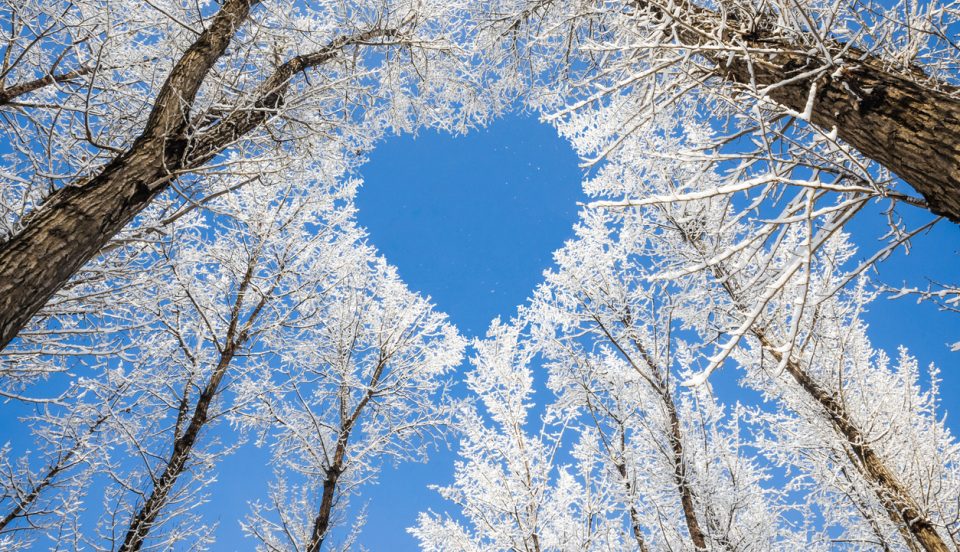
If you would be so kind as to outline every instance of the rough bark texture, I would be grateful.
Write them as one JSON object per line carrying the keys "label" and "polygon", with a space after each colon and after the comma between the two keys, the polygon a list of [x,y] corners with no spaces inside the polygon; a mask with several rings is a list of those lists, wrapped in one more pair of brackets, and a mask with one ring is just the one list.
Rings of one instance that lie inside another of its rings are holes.
{"label": "rough bark texture", "polygon": [[190,126],[189,108],[206,74],[226,48],[238,25],[248,16],[249,8],[259,0],[229,0],[206,30],[184,55],[172,71],[158,96],[144,132],[127,152],[119,156],[94,177],[80,184],[60,189],[24,220],[24,229],[0,247],[0,350],[7,345],[30,319],[68,279],[101,250],[107,242],[149,204],[154,197],[168,187],[178,172],[195,169],[210,160],[238,139],[259,127],[281,108],[292,78],[298,73],[329,61],[345,47],[379,38],[396,37],[397,31],[390,29],[377,29],[338,38],[316,52],[292,58],[277,68],[255,93],[256,100],[250,106],[217,116],[206,114],[207,128],[189,140],[187,136]]}
{"label": "rough bark texture", "polygon": [[227,47],[236,29],[247,17],[254,0],[227,0],[202,34],[186,51],[171,72],[159,93],[143,133],[126,152],[117,157],[97,175],[87,181],[60,189],[25,220],[24,229],[0,246],[0,348],[4,347],[59,288],[115,234],[149,203],[151,199],[168,185],[184,160],[190,107],[205,76]]}
{"label": "rough bark texture", "polygon": [[[836,127],[838,137],[900,177],[924,197],[931,212],[960,224],[960,98],[919,85],[913,80],[884,70],[879,60],[869,56],[861,61],[851,61],[834,76],[826,75],[816,80],[817,89],[810,120],[828,133]],[[766,62],[753,59],[752,68],[758,86],[767,86],[815,69],[822,61],[796,55],[780,55]],[[814,79],[801,79],[771,90],[768,94],[773,100],[800,113],[804,112]],[[726,76],[742,84],[750,83],[750,64],[743,58],[736,58],[730,65],[720,68]]]}
{"label": "rough bark texture", "polygon": [[[817,85],[810,121],[828,133],[835,127],[838,137],[900,177],[922,195],[931,211],[960,224],[960,92],[944,83],[938,92],[921,83],[927,80],[921,67],[913,67],[917,80],[889,71],[881,59],[840,43],[831,46],[834,65],[828,65],[826,60],[799,52],[802,48],[767,30],[737,31],[740,25],[734,18],[726,22],[715,12],[681,0],[677,11],[671,13],[657,1],[637,0],[633,3],[638,9],[656,14],[671,23],[677,41],[693,49],[702,44],[715,43],[716,37],[723,35],[735,56],[724,51],[703,54],[715,67],[716,75],[747,87],[764,88],[778,84],[766,93],[770,98],[798,113],[805,112],[812,85]],[[738,53],[746,48],[782,51],[772,57],[766,54],[750,56]]]}
{"label": "rough bark texture", "polygon": [[[850,500],[854,502],[860,515],[867,521],[878,540],[878,544],[884,552],[893,552],[879,523],[869,505],[853,493],[849,493]],[[900,519],[891,515],[890,511],[886,510],[888,519],[892,521],[910,552],[921,552],[915,540],[903,525]],[[854,484],[853,478],[849,475],[847,468],[840,466],[840,472],[843,476],[845,481],[850,485]],[[846,458],[852,465],[858,462],[849,448],[844,448],[844,454]],[[834,460],[839,463],[840,459]]]}

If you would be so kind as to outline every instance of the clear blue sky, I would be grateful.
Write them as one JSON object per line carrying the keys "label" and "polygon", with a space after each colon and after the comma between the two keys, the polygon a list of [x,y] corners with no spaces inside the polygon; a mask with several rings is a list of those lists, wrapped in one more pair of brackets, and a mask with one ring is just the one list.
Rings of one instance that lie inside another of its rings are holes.
{"label": "clear blue sky", "polygon": [[[572,236],[583,174],[572,151],[551,129],[529,117],[514,115],[460,138],[436,133],[388,138],[375,150],[361,172],[365,183],[358,196],[360,223],[369,229],[371,242],[394,264],[410,287],[430,297],[468,337],[482,335],[493,316],[510,317],[539,281],[541,272],[551,264],[551,253]],[[443,450],[434,453],[430,463],[385,466],[378,485],[366,488],[351,510],[366,504],[368,520],[360,542],[372,550],[413,551],[416,543],[405,531],[422,509],[444,510],[445,504],[425,485],[450,483],[454,453]],[[933,361],[943,369],[943,406],[950,412],[948,422],[955,433],[960,430],[955,413],[960,410],[960,353],[949,353],[946,343],[960,340],[960,317],[909,300],[877,301],[868,314],[874,344],[892,352],[901,343],[910,347],[924,365]],[[236,521],[248,512],[247,501],[262,496],[272,476],[265,451],[247,447],[224,460],[203,511],[210,521],[220,520],[215,550],[249,550],[254,542],[243,538]],[[922,282],[923,276],[955,282],[960,274],[960,227],[944,223],[931,234],[920,239],[909,257],[899,253],[881,266],[880,276],[889,283]],[[12,413],[16,408],[6,403],[0,420],[0,440],[24,436]],[[854,229],[858,235],[876,235],[882,220],[875,214],[861,218]],[[724,394],[736,393],[731,374],[720,371],[715,377]],[[93,498],[88,507],[97,508],[100,500]]]}

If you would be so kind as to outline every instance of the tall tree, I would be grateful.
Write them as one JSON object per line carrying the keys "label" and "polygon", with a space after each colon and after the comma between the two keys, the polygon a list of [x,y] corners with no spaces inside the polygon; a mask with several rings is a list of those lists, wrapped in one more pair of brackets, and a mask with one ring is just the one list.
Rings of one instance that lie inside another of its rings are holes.
{"label": "tall tree", "polygon": [[[801,3],[790,0],[697,2],[688,0],[633,0],[615,4],[528,2],[520,10],[505,8],[516,24],[529,23],[537,41],[555,41],[554,54],[570,67],[550,84],[560,89],[553,95],[554,117],[585,115],[612,100],[618,105],[619,117],[606,136],[582,145],[596,163],[619,143],[618,136],[637,133],[644,136],[659,112],[677,110],[678,122],[692,116],[715,121],[712,143],[704,146],[741,162],[729,164],[731,182],[743,182],[765,173],[785,180],[806,178],[808,165],[819,169],[842,186],[867,189],[876,196],[904,197],[886,171],[900,177],[924,197],[909,201],[960,224],[960,144],[954,138],[960,125],[959,50],[955,41],[956,9],[951,3],[869,2],[822,0]],[[876,172],[861,157],[876,161],[885,171]]]}
{"label": "tall tree", "polygon": [[308,192],[294,182],[251,185],[218,199],[214,207],[233,216],[212,216],[204,224],[173,230],[170,238],[156,246],[164,261],[156,268],[167,273],[143,308],[157,313],[156,336],[137,336],[143,351],[126,376],[137,393],[150,397],[151,408],[142,410],[127,428],[126,447],[132,458],[142,458],[142,466],[117,473],[118,484],[108,491],[108,521],[102,535],[117,550],[134,551],[149,546],[170,546],[187,539],[208,540],[203,526],[189,518],[219,459],[242,443],[233,435],[217,446],[216,423],[254,398],[237,390],[243,375],[258,374],[268,378],[270,362],[292,343],[276,343],[277,350],[264,345],[270,335],[299,318],[308,299],[318,303],[333,283],[351,273],[357,233],[334,207],[338,192],[322,195],[319,181]]}
{"label": "tall tree", "polygon": [[551,387],[557,395],[554,408],[596,432],[596,452],[610,473],[620,477],[628,500],[625,505],[638,549],[734,550],[802,545],[803,539],[786,528],[778,514],[785,507],[775,492],[765,491],[760,484],[765,477],[756,460],[742,456],[738,434],[729,432],[737,420],[725,420],[723,410],[708,388],[688,389],[679,384],[690,371],[684,365],[696,358],[691,346],[673,336],[679,333],[673,310],[683,307],[660,288],[659,283],[648,284],[642,258],[630,253],[633,244],[628,240],[618,241],[598,216],[579,225],[577,238],[555,254],[556,269],[547,273],[531,304],[527,317],[535,327],[532,338],[546,358]]}
{"label": "tall tree", "polygon": [[491,326],[485,339],[474,344],[477,354],[472,360],[474,368],[467,376],[467,383],[477,402],[463,405],[458,420],[460,462],[456,463],[453,483],[437,489],[442,497],[457,508],[456,515],[421,512],[416,527],[409,529],[424,550],[521,550],[535,552],[550,550],[599,550],[624,549],[630,538],[621,528],[614,510],[608,509],[610,492],[591,478],[595,462],[587,455],[575,466],[562,466],[557,456],[563,453],[563,420],[536,419],[532,401],[534,377],[529,364],[533,355],[521,333],[521,324],[504,324],[497,320]]}
{"label": "tall tree", "polygon": [[[621,194],[625,188],[654,187],[666,198],[677,179],[698,187],[683,200],[617,209],[609,214],[621,229],[617,239],[629,241],[632,253],[648,257],[649,279],[671,283],[674,298],[683,298],[686,306],[676,311],[686,327],[696,329],[701,339],[717,347],[704,356],[704,368],[686,383],[699,386],[732,355],[750,349],[755,355],[746,366],[754,378],[777,381],[786,396],[804,398],[789,405],[800,416],[817,420],[824,456],[845,461],[846,477],[857,477],[871,492],[872,520],[891,520],[905,544],[927,550],[948,550],[952,535],[951,514],[940,518],[943,508],[928,506],[943,499],[933,498],[913,467],[925,473],[937,473],[941,489],[953,488],[953,436],[938,432],[937,453],[928,455],[925,466],[903,466],[899,440],[886,432],[893,420],[877,421],[876,403],[857,403],[853,397],[899,397],[903,392],[887,365],[859,356],[868,348],[855,313],[866,300],[861,294],[848,300],[839,295],[864,266],[850,262],[855,250],[842,233],[843,224],[862,206],[862,196],[837,201],[821,191],[809,189],[804,200],[794,199],[761,222],[741,216],[730,202],[709,192],[722,176],[680,157],[671,163],[648,153],[644,142],[638,139],[616,155],[616,163],[603,170],[590,186],[599,193]],[[904,437],[937,424],[914,387],[907,408],[899,410],[903,425],[897,426]],[[862,395],[853,389],[877,385],[884,380],[891,388]]]}
{"label": "tall tree", "polygon": [[[10,6],[7,10],[14,22],[5,48],[7,65],[20,78],[17,85],[54,103],[18,102],[9,134],[26,141],[15,160],[28,171],[8,170],[15,189],[3,214],[11,234],[0,246],[0,347],[4,347],[57,290],[157,196],[174,187],[187,186],[197,172],[230,171],[232,159],[281,158],[295,151],[308,156],[316,154],[316,146],[337,135],[362,150],[384,120],[401,130],[415,117],[454,125],[443,96],[469,112],[484,103],[469,82],[474,73],[450,67],[458,61],[449,54],[462,13],[460,4],[382,4],[327,2],[305,4],[292,11],[284,1],[227,0],[214,10],[209,3],[188,6],[179,2],[147,3],[145,11],[132,4],[113,10],[97,2],[77,1]],[[82,74],[53,80],[56,85],[84,77],[79,89],[60,94],[62,87],[33,88],[32,81],[48,82],[50,73],[66,62]],[[50,26],[22,31],[20,23],[31,16]],[[421,99],[409,100],[408,87],[423,91]],[[47,180],[51,189],[36,193],[37,180]],[[143,45],[154,57],[145,61],[137,53]],[[431,94],[437,101],[427,109],[419,103]],[[421,83],[435,72],[443,77],[427,86]],[[457,76],[463,76],[463,86],[448,87]],[[92,53],[85,41],[88,35],[94,43]]]}
{"label": "tall tree", "polygon": [[247,533],[257,539],[264,550],[286,549],[313,552],[332,548],[334,529],[343,522],[349,498],[363,485],[375,479],[381,462],[425,459],[429,442],[447,430],[453,407],[446,397],[449,372],[460,362],[465,342],[427,300],[407,290],[392,267],[367,252],[347,275],[333,285],[320,302],[304,296],[304,308],[310,315],[300,317],[284,338],[283,352],[269,382],[249,378],[246,384],[258,398],[237,416],[241,424],[262,434],[261,443],[269,445],[277,472],[268,507],[258,502],[243,526]]}
{"label": "tall tree", "polygon": [[[604,550],[609,549],[656,550],[749,549],[811,546],[803,532],[791,529],[780,514],[787,510],[782,496],[760,487],[765,474],[739,451],[735,425],[722,421],[723,412],[704,390],[689,390],[680,401],[666,401],[651,382],[652,368],[629,363],[644,361],[630,338],[645,339],[636,328],[611,327],[609,335],[600,327],[591,312],[605,321],[621,312],[582,304],[574,291],[543,285],[528,311],[525,307],[510,325],[493,323],[486,340],[479,342],[468,384],[478,401],[463,411],[458,427],[462,435],[453,483],[436,489],[456,510],[446,514],[422,513],[411,532],[424,550]],[[614,274],[597,272],[591,282],[610,300],[623,299]],[[579,279],[592,277],[567,265],[568,272],[552,281],[559,287],[563,279],[581,291]],[[580,243],[565,248],[567,254],[593,253],[598,250]],[[546,355],[545,371],[533,371],[530,364],[538,352]],[[548,378],[549,393],[534,392],[535,378]]]}
{"label": "tall tree", "polygon": [[[62,355],[70,357],[66,365],[90,376],[80,381],[87,396],[106,397],[110,389],[119,388],[117,404],[100,406],[113,416],[92,433],[112,444],[97,470],[87,470],[105,490],[105,512],[97,529],[74,527],[79,542],[110,549],[131,550],[189,542],[201,548],[210,543],[210,529],[195,512],[221,458],[243,443],[217,423],[253,398],[236,391],[241,375],[255,373],[269,380],[271,360],[292,343],[266,339],[303,315],[305,308],[316,309],[333,283],[356,272],[357,257],[365,258],[365,248],[357,244],[360,234],[350,221],[354,181],[339,182],[344,165],[331,159],[325,166],[313,166],[314,183],[305,187],[288,173],[262,174],[259,181],[214,198],[204,208],[176,212],[151,240],[137,239],[123,245],[150,259],[148,274],[138,285],[115,289],[111,296],[132,323],[113,332],[74,335],[67,326],[70,348],[24,352],[27,358]],[[65,478],[79,455],[70,449],[55,462],[29,499],[36,502]],[[85,346],[83,342],[102,340],[127,342],[120,352]],[[69,420],[80,405],[68,396],[54,400]],[[18,522],[14,530],[35,537],[37,531]],[[95,317],[76,326],[80,329],[103,322]],[[17,498],[25,512],[29,501]]]}

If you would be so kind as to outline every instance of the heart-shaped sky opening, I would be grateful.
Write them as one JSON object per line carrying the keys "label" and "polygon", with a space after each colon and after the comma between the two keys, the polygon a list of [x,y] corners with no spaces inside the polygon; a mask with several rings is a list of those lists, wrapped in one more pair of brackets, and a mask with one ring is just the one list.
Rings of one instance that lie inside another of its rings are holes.
{"label": "heart-shaped sky opening", "polygon": [[530,117],[512,116],[461,137],[427,130],[416,136],[391,137],[377,147],[362,170],[364,184],[357,197],[359,223],[367,228],[372,242],[398,270],[409,287],[431,298],[467,336],[483,336],[493,317],[510,318],[542,279],[542,272],[552,264],[552,252],[573,236],[573,226],[577,218],[577,202],[583,199],[581,184],[583,176],[576,154],[554,129]]}

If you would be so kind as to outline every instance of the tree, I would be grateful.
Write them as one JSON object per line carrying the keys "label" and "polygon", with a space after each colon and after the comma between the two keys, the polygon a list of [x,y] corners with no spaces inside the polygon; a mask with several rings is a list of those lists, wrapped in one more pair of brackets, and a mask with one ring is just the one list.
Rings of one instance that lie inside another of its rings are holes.
{"label": "tree", "polygon": [[[302,6],[271,0],[110,2],[34,0],[5,5],[0,60],[0,130],[6,139],[0,176],[0,348],[0,398],[30,406],[34,448],[9,443],[0,448],[0,547],[33,547],[47,537],[66,546],[129,550],[212,545],[211,526],[198,512],[221,459],[251,440],[269,448],[276,476],[267,503],[255,503],[242,528],[266,550],[351,547],[364,516],[341,536],[351,501],[385,461],[424,459],[430,443],[452,426],[461,438],[453,482],[437,490],[457,508],[453,514],[423,513],[411,531],[425,549],[829,549],[844,545],[911,551],[960,549],[960,457],[939,409],[936,369],[924,371],[905,349],[893,362],[869,340],[861,313],[876,296],[867,269],[941,219],[906,226],[895,209],[921,207],[958,221],[957,87],[956,6],[830,2],[489,2],[317,2]],[[594,199],[532,300],[508,325],[496,321],[477,349],[466,385],[473,397],[456,405],[448,399],[448,375],[463,353],[464,341],[427,300],[409,291],[354,225],[350,173],[382,134],[426,124],[458,129],[502,108],[518,93],[556,125],[595,171],[584,186]],[[889,201],[887,243],[861,254],[845,233],[851,219],[880,199]],[[737,370],[752,404],[729,404],[713,393],[716,373]],[[952,305],[956,284],[900,291]],[[925,197],[907,194],[898,176]]]}
{"label": "tree", "polygon": [[[585,352],[580,338],[589,333],[576,313],[550,313],[558,303],[537,304],[548,292],[544,286],[534,303],[509,325],[494,323],[478,349],[467,383],[480,402],[465,407],[460,416],[460,450],[453,483],[436,489],[457,509],[455,514],[421,513],[416,527],[410,529],[424,550],[537,550],[678,549],[682,550],[775,548],[805,545],[804,536],[782,525],[780,497],[758,486],[764,477],[751,460],[739,456],[734,425],[721,423],[722,412],[706,393],[695,392],[697,399],[681,402],[672,421],[663,399],[639,371],[626,364],[632,359],[612,345],[599,344],[596,354]],[[547,346],[550,398],[549,405],[533,403],[534,374],[529,363],[541,346]],[[548,323],[550,328],[533,327],[530,335],[522,329],[529,323]],[[599,328],[596,335],[605,344],[609,338]],[[681,457],[678,462],[676,439],[682,440]],[[530,416],[536,411],[544,412],[538,421]],[[569,333],[552,334],[559,327]]]}
{"label": "tree", "polygon": [[127,377],[138,392],[148,395],[154,405],[126,430],[129,455],[145,459],[139,469],[116,478],[122,483],[109,496],[109,518],[120,527],[107,524],[106,539],[119,538],[113,545],[123,551],[140,550],[149,539],[166,546],[202,535],[203,528],[188,520],[217,461],[240,443],[230,440],[217,447],[209,436],[215,423],[254,399],[236,388],[244,375],[269,373],[271,360],[292,344],[288,342],[265,346],[271,334],[296,321],[305,308],[314,308],[333,283],[352,272],[356,232],[333,207],[339,193],[334,185],[330,194],[318,193],[324,188],[318,181],[310,192],[297,191],[297,184],[251,185],[219,199],[222,210],[234,216],[212,218],[206,227],[184,229],[158,245],[170,279],[151,296],[156,303],[146,307],[157,313],[159,334],[154,341],[139,335],[138,342],[148,345]]}
{"label": "tree", "polygon": [[578,237],[555,254],[556,269],[549,272],[533,299],[527,316],[533,326],[533,342],[546,358],[551,388],[557,396],[554,408],[596,432],[595,453],[609,473],[620,478],[637,549],[714,549],[735,550],[803,544],[803,540],[782,525],[780,498],[760,486],[766,476],[755,459],[742,457],[736,419],[727,420],[708,387],[691,389],[680,386],[677,377],[690,377],[689,364],[697,356],[690,346],[675,338],[674,310],[682,307],[655,283],[647,284],[642,260],[630,253],[632,242],[615,240],[601,217],[591,217],[578,226]]}
{"label": "tree", "polygon": [[529,364],[533,353],[525,346],[520,326],[494,320],[485,339],[475,343],[474,370],[467,375],[467,384],[478,402],[463,404],[456,426],[461,436],[454,480],[449,486],[436,488],[443,497],[458,508],[466,526],[448,515],[421,513],[416,527],[409,529],[424,550],[523,550],[540,552],[546,550],[598,550],[623,549],[627,541],[615,515],[605,508],[603,488],[593,486],[590,458],[569,469],[559,464],[564,426],[562,420],[543,419],[541,424],[531,418],[533,377]]}
{"label": "tree", "polygon": [[[356,258],[367,250],[357,247],[358,232],[349,221],[353,211],[344,200],[351,197],[356,182],[332,183],[341,178],[342,163],[314,167],[315,182],[306,188],[282,172],[216,198],[208,204],[210,211],[193,210],[169,223],[144,253],[142,239],[126,245],[152,260],[148,277],[140,285],[116,289],[113,295],[138,322],[122,329],[120,338],[129,343],[120,354],[84,347],[75,337],[71,345],[84,352],[79,359],[101,359],[89,368],[91,375],[83,386],[96,397],[106,397],[110,389],[123,389],[110,412],[124,411],[124,415],[111,418],[107,439],[113,450],[92,473],[106,480],[105,511],[96,536],[87,530],[78,536],[80,541],[112,549],[137,550],[152,546],[170,546],[193,539],[200,548],[209,542],[208,529],[192,511],[201,502],[218,460],[241,444],[235,435],[217,436],[216,423],[254,397],[236,393],[241,375],[257,372],[269,374],[271,360],[292,343],[275,341],[276,349],[266,348],[267,337],[304,314],[303,308],[316,308],[332,284],[356,271]],[[77,405],[62,398],[63,414],[70,420]],[[55,463],[49,480],[66,470]],[[105,336],[93,331],[93,343]],[[32,351],[32,357],[55,353]]]}
{"label": "tree", "polygon": [[937,3],[821,1],[799,3],[790,1],[697,3],[685,0],[641,0],[597,7],[592,3],[528,2],[512,20],[532,25],[537,42],[556,41],[555,53],[570,68],[547,85],[556,88],[553,117],[575,116],[609,102],[619,105],[619,120],[598,139],[581,146],[597,162],[619,144],[618,136],[637,133],[645,136],[660,111],[672,111],[677,122],[690,117],[715,121],[713,139],[702,147],[727,154],[730,182],[743,182],[765,173],[785,180],[808,180],[811,168],[829,176],[838,187],[865,188],[875,196],[902,197],[883,170],[878,175],[860,156],[865,156],[905,181],[922,195],[924,200],[907,199],[955,222],[960,222],[960,146],[953,139],[960,123],[960,91],[957,87],[958,49],[950,31],[957,18],[955,5]]}
{"label": "tree", "polygon": [[[929,507],[930,496],[926,486],[917,483],[921,477],[901,463],[904,452],[886,430],[894,427],[892,420],[877,421],[876,397],[902,397],[904,383],[916,376],[894,376],[883,361],[873,366],[855,313],[869,299],[862,292],[846,299],[841,292],[863,268],[850,262],[855,250],[841,232],[843,224],[860,207],[860,197],[830,203],[829,196],[810,189],[804,201],[794,200],[762,222],[743,217],[727,199],[709,193],[721,176],[682,157],[669,164],[650,154],[641,140],[627,144],[589,186],[598,193],[615,194],[642,186],[658,188],[666,196],[678,180],[692,183],[707,193],[692,192],[684,202],[658,203],[610,212],[610,219],[618,228],[618,237],[632,253],[646,258],[649,280],[670,282],[671,297],[683,299],[685,306],[675,311],[686,328],[695,329],[703,343],[717,343],[712,355],[704,355],[705,367],[686,382],[698,386],[732,354],[743,354],[745,344],[754,356],[744,363],[752,379],[777,382],[783,397],[803,397],[787,403],[800,416],[816,420],[824,456],[846,462],[847,477],[857,476],[872,494],[870,503],[879,508],[870,519],[891,520],[908,545],[928,550],[945,550],[952,537],[952,513],[940,518],[943,507]],[[916,387],[910,386],[908,408],[900,409],[894,403],[885,406],[900,416],[896,431],[901,438],[928,430],[938,435],[935,453],[926,456],[922,473],[937,473],[943,489],[952,488],[953,440],[936,422]],[[854,390],[878,385],[890,386],[865,392]],[[871,434],[882,426],[884,437]],[[866,403],[855,402],[852,395],[860,396]]]}
{"label": "tree", "polygon": [[451,406],[446,399],[446,377],[460,361],[465,342],[427,300],[407,290],[392,267],[366,250],[355,266],[318,301],[304,296],[304,310],[309,313],[284,332],[281,359],[267,380],[249,378],[244,384],[257,399],[237,416],[243,426],[262,435],[258,441],[269,446],[278,472],[268,506],[257,503],[243,526],[246,532],[260,541],[264,550],[302,550],[312,552],[330,548],[331,536],[346,507],[348,498],[375,478],[380,464],[389,459],[396,461],[426,458],[426,446],[450,424]]}
{"label": "tree", "polygon": [[[284,2],[228,0],[213,13],[209,6],[151,5],[146,19],[135,5],[105,11],[99,2],[79,1],[17,5],[6,9],[14,23],[7,38],[5,73],[20,77],[6,94],[19,93],[16,104],[6,104],[20,113],[7,130],[25,143],[15,161],[29,170],[12,179],[16,186],[3,213],[12,235],[0,245],[0,347],[4,347],[57,290],[151,202],[166,191],[188,184],[197,174],[230,170],[232,159],[282,158],[295,151],[309,156],[332,135],[362,151],[384,119],[400,130],[414,118],[451,121],[443,95],[470,112],[481,103],[469,84],[471,71],[454,71],[452,32],[463,14],[459,4],[440,6],[385,5],[382,9],[362,3],[321,2],[290,11]],[[404,90],[429,77],[430,70],[443,76],[434,83],[419,86],[423,97],[411,102]],[[19,101],[25,96],[48,97],[53,104]],[[456,73],[465,78],[456,89],[445,86]],[[142,60],[135,53],[143,47],[155,57]],[[48,180],[50,189],[37,193],[39,179]],[[420,105],[431,94],[437,100],[427,109]],[[56,74],[62,64],[74,68]],[[157,65],[164,76],[158,83]]]}

